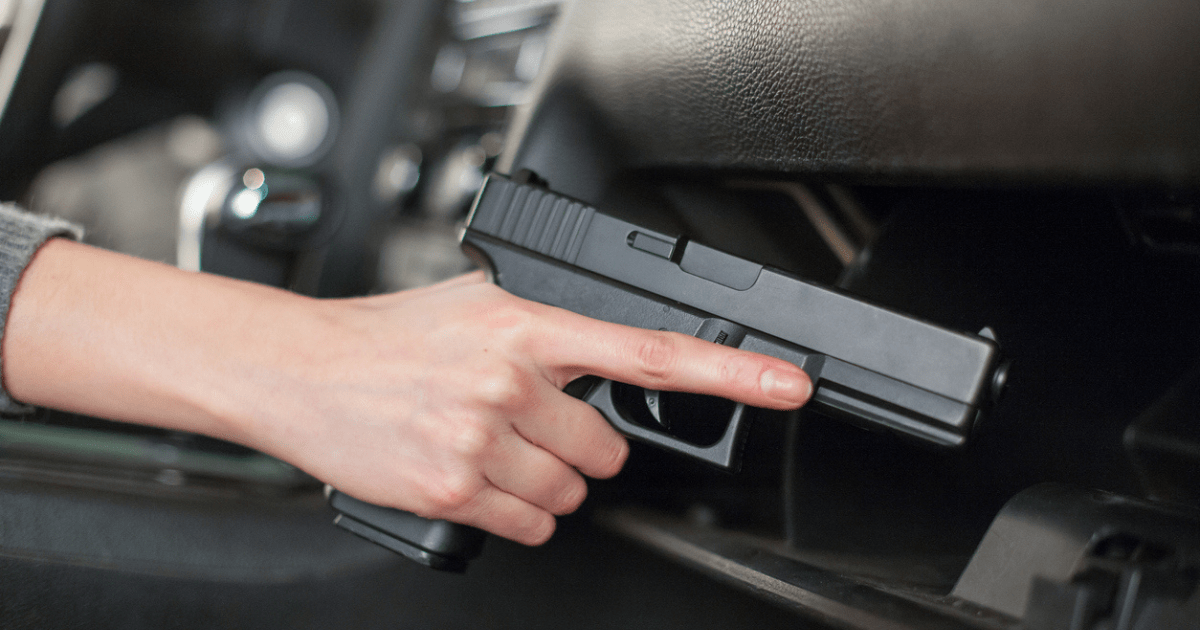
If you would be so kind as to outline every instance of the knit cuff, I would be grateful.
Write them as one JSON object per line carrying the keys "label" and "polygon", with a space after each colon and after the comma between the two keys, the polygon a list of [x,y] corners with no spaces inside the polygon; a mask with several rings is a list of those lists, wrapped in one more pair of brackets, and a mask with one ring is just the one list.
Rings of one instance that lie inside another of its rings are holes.
{"label": "knit cuff", "polygon": [[[2,344],[12,297],[23,272],[38,249],[48,240],[55,237],[67,237],[77,240],[82,238],[83,231],[79,226],[63,220],[31,214],[12,204],[0,204],[0,344]],[[23,414],[32,412],[34,408],[12,399],[3,385],[3,358],[0,352],[0,414]]]}

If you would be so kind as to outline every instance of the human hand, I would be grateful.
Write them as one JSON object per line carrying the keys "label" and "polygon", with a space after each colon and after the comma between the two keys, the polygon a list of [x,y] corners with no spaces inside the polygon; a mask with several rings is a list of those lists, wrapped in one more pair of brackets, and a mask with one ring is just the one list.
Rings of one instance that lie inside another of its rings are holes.
{"label": "human hand", "polygon": [[425,289],[363,299],[321,302],[335,326],[326,338],[311,340],[326,353],[296,366],[307,375],[291,402],[262,416],[288,415],[259,424],[257,434],[273,436],[255,446],[277,454],[355,497],[424,515],[469,524],[527,544],[543,543],[554,531],[554,516],[574,512],[587,494],[583,475],[602,478],[618,473],[629,451],[626,443],[592,407],[561,392],[566,383],[589,374],[655,389],[716,394],[760,407],[789,408],[806,402],[812,387],[804,373],[787,362],[730,349],[679,334],[655,332],[610,324],[516,298],[474,274]]}

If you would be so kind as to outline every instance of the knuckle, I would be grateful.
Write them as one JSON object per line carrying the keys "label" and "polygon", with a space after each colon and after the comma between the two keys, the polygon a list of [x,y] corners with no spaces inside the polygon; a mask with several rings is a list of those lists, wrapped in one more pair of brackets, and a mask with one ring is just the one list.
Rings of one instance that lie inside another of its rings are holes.
{"label": "knuckle", "polygon": [[548,513],[540,512],[525,521],[520,528],[519,539],[526,544],[535,546],[543,544],[549,540],[555,530],[556,524],[554,517]]}
{"label": "knuckle", "polygon": [[488,451],[494,441],[494,436],[479,420],[458,422],[450,438],[452,452],[464,459],[471,461],[478,459]]}
{"label": "knuckle", "polygon": [[470,475],[462,474],[450,474],[443,477],[427,490],[427,500],[429,504],[431,513],[439,515],[450,515],[461,511],[470,504],[476,494],[476,484]]}
{"label": "knuckle", "polygon": [[526,388],[518,371],[515,367],[507,364],[501,364],[500,366],[494,367],[481,377],[478,384],[478,392],[481,402],[489,406],[499,408],[509,408],[521,405],[525,396]]}
{"label": "knuckle", "polygon": [[594,472],[594,477],[602,479],[613,477],[621,471],[629,455],[629,446],[627,441],[622,438],[618,438],[602,451],[603,456],[599,458],[599,463]]}
{"label": "knuckle", "polygon": [[561,494],[557,504],[556,514],[568,514],[576,511],[586,498],[587,494],[587,484],[580,478],[575,478],[566,488]]}
{"label": "knuckle", "polygon": [[661,332],[655,332],[646,336],[639,341],[635,354],[635,360],[637,368],[650,382],[661,382],[667,380],[674,371],[678,356],[678,350],[674,341],[669,335]]}
{"label": "knuckle", "polygon": [[511,342],[518,342],[528,337],[536,327],[536,318],[534,313],[526,304],[515,299],[508,299],[489,311],[487,315],[488,326],[493,334],[498,337],[506,338]]}
{"label": "knuckle", "polygon": [[755,362],[745,357],[739,356],[734,356],[723,361],[720,366],[720,377],[723,383],[739,389],[752,389],[757,382],[757,374],[761,371],[761,367]]}

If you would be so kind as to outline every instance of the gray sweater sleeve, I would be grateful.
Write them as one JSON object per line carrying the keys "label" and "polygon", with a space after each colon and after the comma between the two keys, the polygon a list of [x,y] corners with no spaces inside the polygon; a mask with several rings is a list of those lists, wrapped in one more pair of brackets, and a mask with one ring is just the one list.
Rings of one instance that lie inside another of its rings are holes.
{"label": "gray sweater sleeve", "polygon": [[[30,214],[11,204],[0,204],[0,344],[3,340],[12,297],[20,277],[36,251],[50,238],[61,236],[77,239],[82,239],[82,230],[79,226],[63,220]],[[3,372],[2,355],[0,355],[0,413],[29,413],[33,408],[13,400],[3,386]]]}

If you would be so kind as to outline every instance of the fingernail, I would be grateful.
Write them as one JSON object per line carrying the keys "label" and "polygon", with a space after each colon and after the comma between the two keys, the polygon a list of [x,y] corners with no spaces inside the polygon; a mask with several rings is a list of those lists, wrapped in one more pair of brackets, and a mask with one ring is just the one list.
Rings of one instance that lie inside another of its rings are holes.
{"label": "fingernail", "polygon": [[768,369],[763,372],[760,381],[760,387],[765,394],[782,402],[799,405],[807,402],[812,392],[811,380],[801,373]]}

